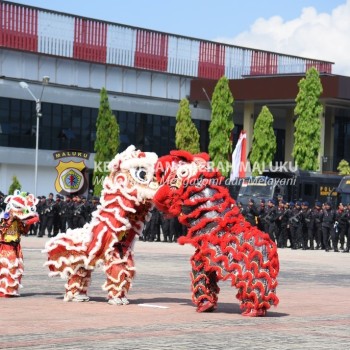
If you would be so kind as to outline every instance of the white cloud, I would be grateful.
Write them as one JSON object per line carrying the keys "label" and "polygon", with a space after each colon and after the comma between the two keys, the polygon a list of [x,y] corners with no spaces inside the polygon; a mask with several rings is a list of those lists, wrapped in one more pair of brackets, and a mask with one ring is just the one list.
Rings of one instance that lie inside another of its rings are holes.
{"label": "white cloud", "polygon": [[300,17],[289,21],[284,21],[280,16],[275,16],[268,19],[260,18],[255,21],[249,30],[241,33],[233,38],[219,38],[215,40],[239,46],[254,48],[310,58],[334,62],[333,69],[333,73],[337,74],[350,76],[350,58],[348,57],[350,50],[350,0],[346,0],[344,4],[337,7],[330,13],[319,13],[312,7],[308,7],[303,9]]}

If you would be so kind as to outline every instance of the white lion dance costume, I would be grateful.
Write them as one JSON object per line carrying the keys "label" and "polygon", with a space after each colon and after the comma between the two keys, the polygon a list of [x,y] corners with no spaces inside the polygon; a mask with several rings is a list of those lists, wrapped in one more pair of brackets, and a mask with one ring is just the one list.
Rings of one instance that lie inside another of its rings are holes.
{"label": "white lion dance costume", "polygon": [[110,175],[104,179],[101,203],[93,214],[92,220],[82,228],[67,231],[58,235],[46,243],[45,251],[48,255],[48,260],[45,265],[49,267],[51,276],[58,275],[68,280],[66,286],[65,301],[88,301],[87,290],[91,277],[91,271],[98,266],[103,266],[107,279],[102,287],[108,294],[108,303],[114,305],[124,305],[129,303],[126,296],[130,288],[135,272],[133,257],[133,247],[135,237],[141,234],[146,219],[152,206],[151,200],[158,186],[154,178],[154,169],[158,156],[154,153],[137,151],[134,146],[130,146],[123,152],[116,155],[109,165]]}
{"label": "white lion dance costume", "polygon": [[210,312],[216,309],[220,289],[217,283],[221,280],[231,280],[231,284],[238,289],[237,297],[240,301],[244,316],[255,317],[265,316],[268,309],[273,305],[277,305],[279,301],[276,292],[279,263],[276,245],[272,242],[267,234],[260,231],[245,221],[234,201],[230,196],[227,188],[222,185],[224,179],[218,171],[210,168],[209,158],[207,154],[192,155],[186,151],[171,151],[169,155],[160,158],[157,165],[157,178],[162,185],[156,193],[153,201],[160,210],[170,215],[179,217],[179,221],[188,227],[187,235],[178,239],[179,244],[190,244],[195,248],[195,252],[191,259],[192,271],[192,299],[197,308],[197,312]]}
{"label": "white lion dance costume", "polygon": [[21,280],[24,270],[22,249],[20,244],[21,236],[27,234],[31,225],[39,220],[36,210],[36,205],[39,201],[33,195],[16,190],[13,195],[10,195],[5,198],[6,207],[5,211],[0,218],[0,297],[6,297],[19,296],[18,288],[21,288]]}

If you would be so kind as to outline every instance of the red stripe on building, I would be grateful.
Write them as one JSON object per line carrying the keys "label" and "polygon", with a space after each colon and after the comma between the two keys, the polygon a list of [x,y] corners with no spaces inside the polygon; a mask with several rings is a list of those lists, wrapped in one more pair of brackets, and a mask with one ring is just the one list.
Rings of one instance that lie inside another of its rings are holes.
{"label": "red stripe on building", "polygon": [[37,52],[38,48],[38,14],[37,10],[12,4],[0,3],[0,46],[17,49]]}
{"label": "red stripe on building", "polygon": [[74,35],[73,56],[74,58],[89,61],[102,63],[106,63],[107,45],[107,24],[96,21],[88,20],[87,19],[75,18],[75,31]]}
{"label": "red stripe on building", "polygon": [[251,75],[264,75],[277,74],[277,73],[278,63],[277,65],[278,58],[277,54],[271,53],[270,52],[254,51],[252,55],[251,67],[250,72]]}
{"label": "red stripe on building", "polygon": [[312,67],[316,68],[319,73],[327,73],[331,74],[332,70],[332,65],[329,63],[319,62],[313,61],[309,61],[307,62],[306,63],[306,71]]}
{"label": "red stripe on building", "polygon": [[199,60],[198,67],[198,78],[220,79],[225,73],[225,46],[220,44],[204,42],[200,42]]}
{"label": "red stripe on building", "polygon": [[141,68],[153,70],[163,71],[167,71],[168,61],[168,35],[160,33],[153,32],[137,29],[136,42],[135,59],[134,66],[137,68]]}

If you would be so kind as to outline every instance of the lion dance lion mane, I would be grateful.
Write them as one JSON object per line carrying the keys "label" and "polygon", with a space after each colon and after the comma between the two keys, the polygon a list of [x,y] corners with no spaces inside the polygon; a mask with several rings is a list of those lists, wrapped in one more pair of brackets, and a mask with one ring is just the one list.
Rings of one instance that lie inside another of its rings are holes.
{"label": "lion dance lion mane", "polygon": [[20,242],[21,236],[27,234],[31,225],[40,220],[36,211],[36,206],[38,199],[32,194],[16,190],[13,195],[10,195],[5,198],[6,207],[0,218],[0,297],[8,297],[19,296],[19,288],[21,288],[21,279],[24,271],[23,256]]}
{"label": "lion dance lion mane", "polygon": [[171,216],[178,216],[181,223],[189,228],[186,236],[179,238],[178,243],[183,244],[189,243],[194,246],[195,252],[191,259],[192,300],[197,307],[197,312],[208,312],[216,309],[220,289],[217,284],[219,280],[231,280],[232,285],[238,289],[237,297],[243,310],[242,315],[254,317],[266,315],[266,311],[272,305],[277,305],[279,301],[276,295],[277,277],[279,270],[279,262],[275,243],[270,240],[268,234],[262,232],[245,221],[234,201],[230,196],[227,188],[222,184],[224,179],[218,171],[209,167],[209,156],[205,153],[194,155],[184,151],[171,151],[169,155],[159,158],[156,168],[157,181],[161,184],[153,200],[159,210]]}
{"label": "lion dance lion mane", "polygon": [[103,266],[107,279],[102,287],[108,294],[108,303],[114,305],[124,305],[129,303],[126,295],[130,288],[135,272],[133,257],[133,249],[135,237],[141,234],[146,219],[152,206],[151,200],[158,186],[154,178],[154,169],[158,156],[154,153],[137,151],[134,146],[129,146],[125,151],[116,155],[109,165],[110,174],[105,178],[99,206],[92,216],[92,220],[82,228],[72,230],[68,229],[66,233],[61,233],[47,242],[44,252],[48,253],[48,260],[45,264],[50,268],[50,276],[59,276],[68,280],[66,286],[65,301],[88,301],[87,289],[91,279],[91,271],[98,266]]}

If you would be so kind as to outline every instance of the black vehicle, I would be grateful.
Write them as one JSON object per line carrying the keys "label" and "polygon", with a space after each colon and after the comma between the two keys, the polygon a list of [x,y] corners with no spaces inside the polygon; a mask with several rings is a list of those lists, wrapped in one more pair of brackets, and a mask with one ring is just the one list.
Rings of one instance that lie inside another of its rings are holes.
{"label": "black vehicle", "polygon": [[[285,201],[297,201],[299,200],[308,201],[310,206],[314,205],[316,201],[321,201],[322,203],[331,199],[334,204],[337,197],[337,189],[343,176],[332,174],[323,174],[315,172],[298,170],[294,172],[282,171],[265,171],[262,176],[246,178],[242,179],[242,183],[238,194],[236,200],[242,202],[243,206],[247,204],[250,198],[254,198],[257,204],[262,199],[268,200],[273,199],[277,199],[278,196],[282,196]],[[349,178],[349,188],[350,186],[350,176]]]}
{"label": "black vehicle", "polygon": [[350,203],[350,176],[344,176],[340,181],[340,182],[336,190],[335,189],[337,196],[337,204],[342,203],[348,205],[346,204]]}

